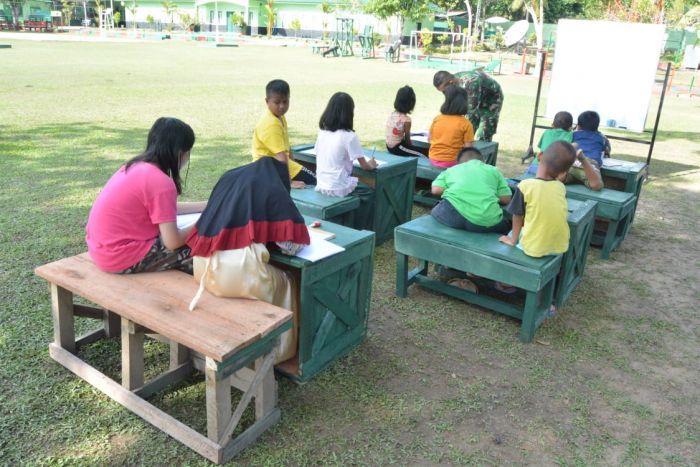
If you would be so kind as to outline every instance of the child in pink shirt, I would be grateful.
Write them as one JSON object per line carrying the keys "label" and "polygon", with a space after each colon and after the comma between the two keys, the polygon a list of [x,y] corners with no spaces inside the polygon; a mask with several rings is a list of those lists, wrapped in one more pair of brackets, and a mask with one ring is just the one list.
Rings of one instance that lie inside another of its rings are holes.
{"label": "child in pink shirt", "polygon": [[113,175],[98,196],[91,209],[86,229],[86,240],[89,254],[97,266],[105,272],[122,273],[151,272],[177,268],[191,272],[192,260],[185,242],[191,228],[177,229],[176,219],[177,213],[200,212],[207,203],[177,203],[177,197],[181,192],[180,170],[189,162],[190,152],[196,138],[190,126],[176,118],[159,118],[149,131],[146,150],[140,155],[130,160]]}

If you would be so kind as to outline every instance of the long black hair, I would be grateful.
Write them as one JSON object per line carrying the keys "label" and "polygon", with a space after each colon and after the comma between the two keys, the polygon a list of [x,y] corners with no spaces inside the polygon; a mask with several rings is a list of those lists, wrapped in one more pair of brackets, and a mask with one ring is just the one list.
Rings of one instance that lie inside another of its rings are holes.
{"label": "long black hair", "polygon": [[444,90],[445,100],[440,109],[440,113],[447,115],[458,115],[465,116],[468,110],[468,95],[467,91],[460,87],[455,85],[450,85]]}
{"label": "long black hair", "polygon": [[321,130],[334,131],[341,130],[354,131],[353,127],[354,113],[354,102],[352,98],[349,94],[342,92],[336,92],[330,99],[325,110],[320,118],[319,127]]}
{"label": "long black hair", "polygon": [[416,95],[414,91],[410,86],[406,85],[398,90],[395,99],[394,103],[394,107],[396,111],[401,113],[408,114],[413,111],[416,103]]}
{"label": "long black hair", "polygon": [[146,148],[144,152],[128,161],[125,168],[127,171],[135,162],[147,162],[155,164],[167,175],[173,179],[179,195],[182,191],[182,184],[180,176],[180,158],[181,154],[191,150],[195,141],[195,135],[193,129],[186,123],[176,118],[168,117],[161,117],[155,121],[148,134]]}

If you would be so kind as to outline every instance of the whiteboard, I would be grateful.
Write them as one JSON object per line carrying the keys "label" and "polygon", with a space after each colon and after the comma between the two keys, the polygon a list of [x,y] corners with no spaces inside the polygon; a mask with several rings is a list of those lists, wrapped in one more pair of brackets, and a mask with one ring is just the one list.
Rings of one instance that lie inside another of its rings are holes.
{"label": "whiteboard", "polygon": [[553,118],[558,111],[569,111],[573,116],[575,123],[580,112],[591,110],[597,111],[601,118],[601,126],[619,127],[642,133],[644,129],[665,30],[662,24],[650,24],[573,20],[559,20],[557,28],[557,36],[554,61],[546,114],[547,118]]}

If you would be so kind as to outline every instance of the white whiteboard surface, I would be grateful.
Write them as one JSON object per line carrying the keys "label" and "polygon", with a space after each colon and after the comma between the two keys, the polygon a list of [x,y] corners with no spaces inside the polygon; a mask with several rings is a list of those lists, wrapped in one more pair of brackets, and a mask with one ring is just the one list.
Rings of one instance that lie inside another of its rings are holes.
{"label": "white whiteboard surface", "polygon": [[665,31],[663,25],[601,21],[559,20],[557,28],[557,40],[546,114],[551,120],[558,111],[568,111],[573,115],[574,123],[581,112],[592,109],[601,116],[601,126],[612,126],[640,132],[644,129],[656,71]]}

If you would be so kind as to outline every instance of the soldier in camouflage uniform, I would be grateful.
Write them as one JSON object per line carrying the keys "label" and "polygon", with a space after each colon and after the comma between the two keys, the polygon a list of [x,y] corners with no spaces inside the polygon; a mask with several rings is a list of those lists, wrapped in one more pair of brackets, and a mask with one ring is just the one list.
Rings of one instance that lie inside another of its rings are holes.
{"label": "soldier in camouflage uniform", "polygon": [[474,70],[458,73],[454,75],[446,71],[439,71],[434,75],[433,84],[441,92],[449,85],[453,84],[464,88],[468,94],[468,108],[467,117],[476,131],[476,139],[490,142],[497,129],[498,121],[503,102],[503,93],[498,82],[481,70]]}

